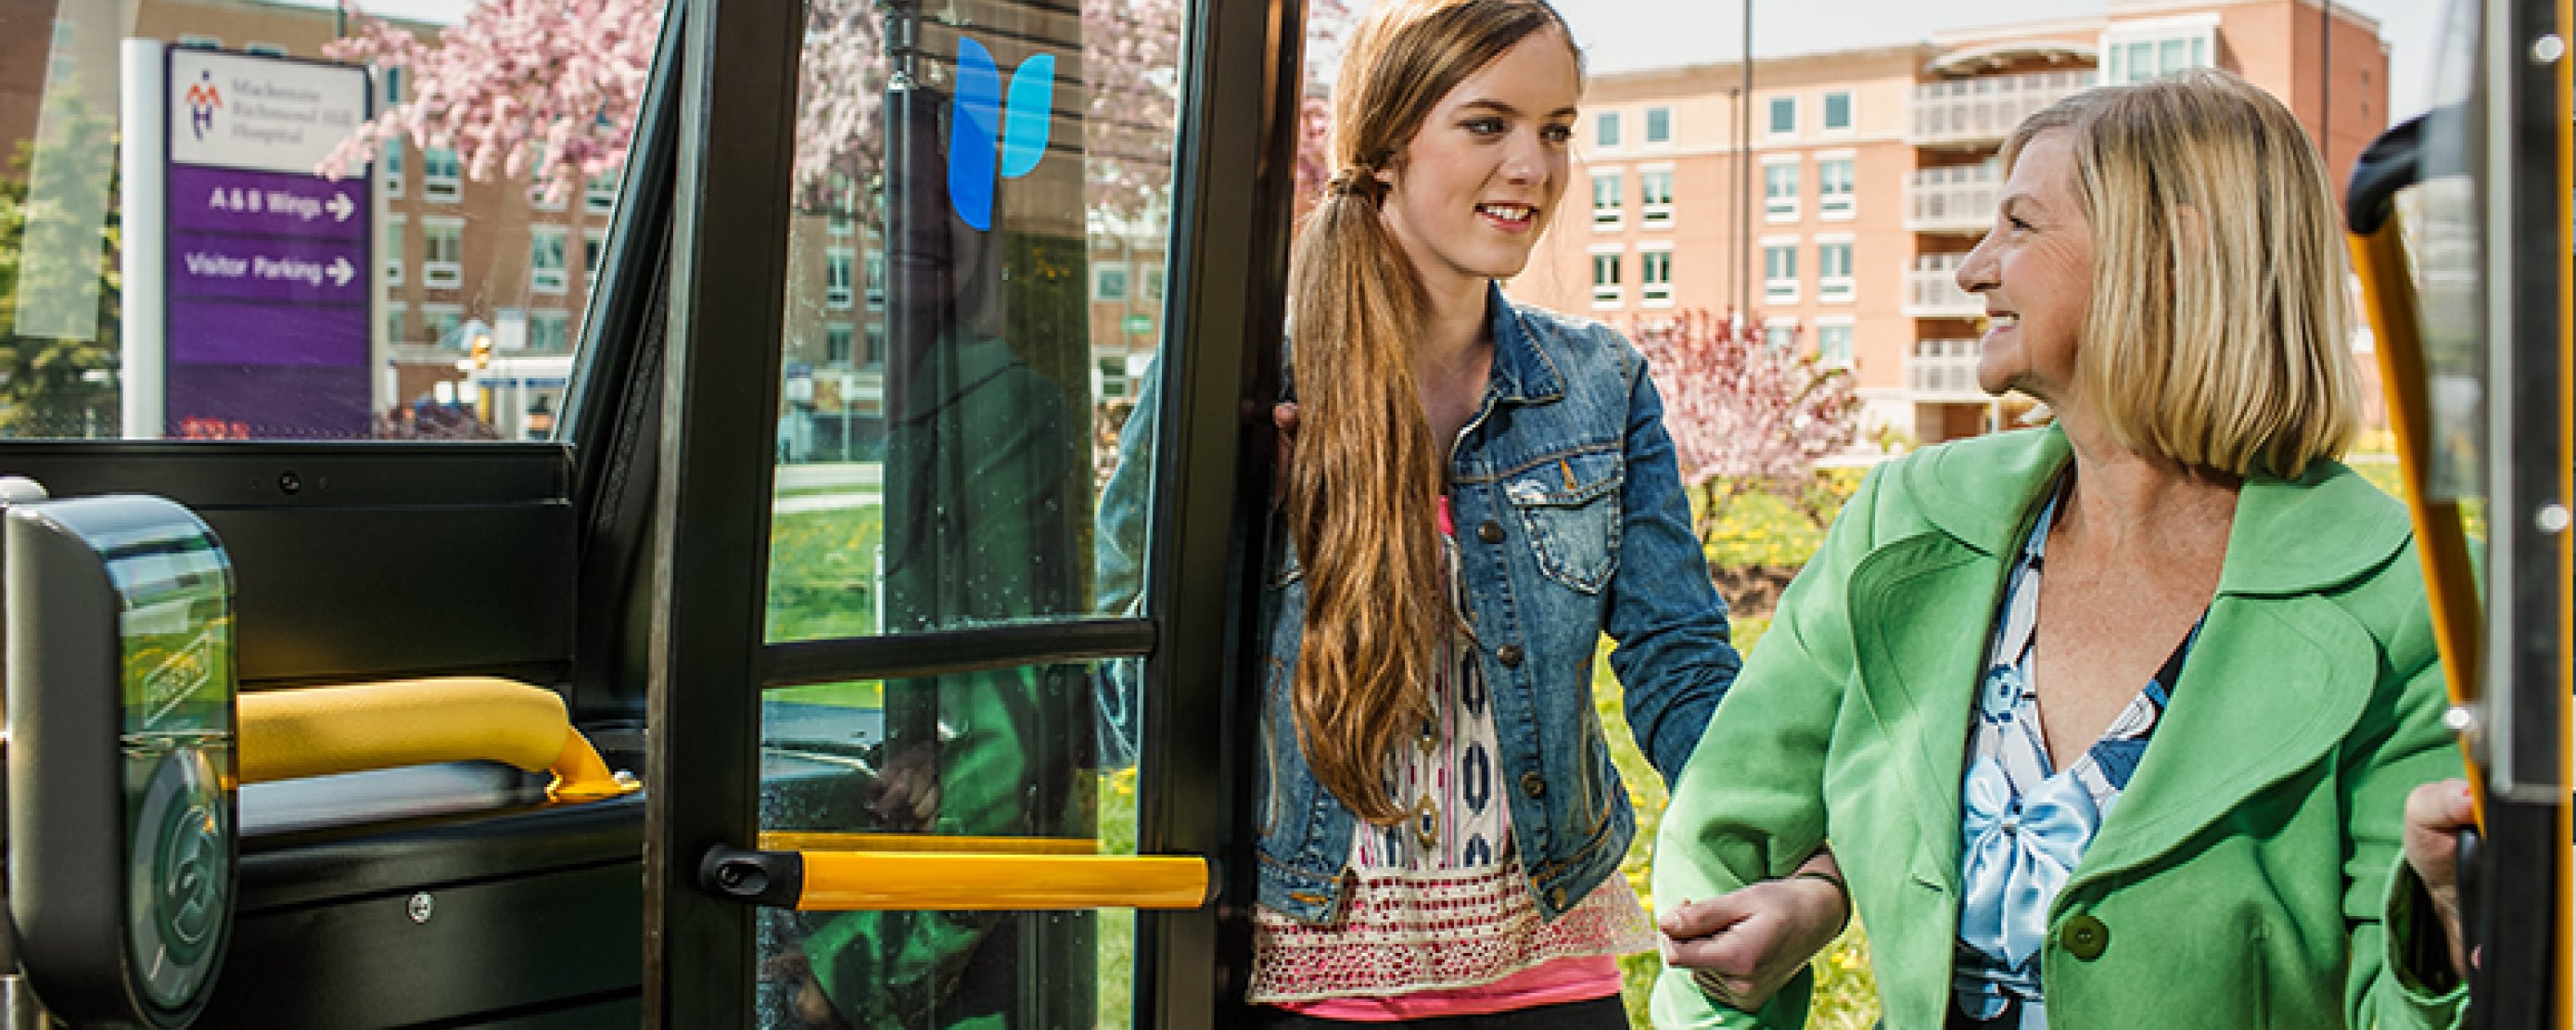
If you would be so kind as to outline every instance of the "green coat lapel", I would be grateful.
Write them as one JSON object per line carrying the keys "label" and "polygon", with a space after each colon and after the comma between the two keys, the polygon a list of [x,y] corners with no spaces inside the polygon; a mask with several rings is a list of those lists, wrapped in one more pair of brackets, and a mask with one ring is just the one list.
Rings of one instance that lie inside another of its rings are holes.
{"label": "green coat lapel", "polygon": [[2328,461],[2297,481],[2251,478],[2240,495],[2218,595],[2140,766],[2059,898],[2061,907],[2089,882],[2154,860],[2269,787],[2315,764],[2337,747],[2360,718],[2378,681],[2380,645],[2351,613],[2322,594],[2368,575],[2398,557],[2410,534],[2402,509],[2346,467]]}
{"label": "green coat lapel", "polygon": [[1897,774],[1910,783],[1920,811],[1936,814],[1918,840],[1917,873],[1935,873],[1955,894],[1959,843],[1957,834],[1936,832],[1938,827],[1955,824],[1968,723],[2004,562],[1939,533],[1925,533],[1873,552],[1853,573],[1849,602],[1862,697],[1882,737],[1911,744],[1893,749],[1902,759]]}
{"label": "green coat lapel", "polygon": [[[2054,428],[2005,434],[1980,448],[1946,447],[1903,466],[1904,488],[1929,524],[1874,550],[1852,573],[1847,600],[1862,694],[1879,732],[1892,741],[1911,741],[1894,749],[1904,757],[1902,775],[1934,828],[1955,825],[1969,718],[2009,556],[2069,455],[2063,434]],[[1959,841],[1956,832],[1927,832],[1918,839],[1917,873],[1933,875],[1956,895]]]}

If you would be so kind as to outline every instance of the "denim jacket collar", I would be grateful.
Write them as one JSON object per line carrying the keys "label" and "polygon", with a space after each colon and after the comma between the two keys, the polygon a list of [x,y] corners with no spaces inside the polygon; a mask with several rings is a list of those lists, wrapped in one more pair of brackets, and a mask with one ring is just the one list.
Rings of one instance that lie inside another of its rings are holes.
{"label": "denim jacket collar", "polygon": [[1548,353],[1544,339],[1547,334],[1531,331],[1516,308],[1504,296],[1497,281],[1488,281],[1487,307],[1494,350],[1490,376],[1494,393],[1503,401],[1524,404],[1556,401],[1565,395],[1561,377],[1553,358]]}

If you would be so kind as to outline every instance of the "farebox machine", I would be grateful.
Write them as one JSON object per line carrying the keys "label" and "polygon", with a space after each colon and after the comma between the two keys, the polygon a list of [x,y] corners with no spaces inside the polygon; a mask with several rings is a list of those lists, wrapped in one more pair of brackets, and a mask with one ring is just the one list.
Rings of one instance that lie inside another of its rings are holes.
{"label": "farebox machine", "polygon": [[[183,1027],[193,1020],[211,992],[231,928],[237,848],[232,572],[225,552],[205,523],[181,505],[156,497],[124,495],[10,503],[0,521],[0,619],[5,619],[6,820],[7,892],[24,983],[52,1016],[77,1026]],[[25,1011],[17,1001],[8,1015],[14,1023]]]}

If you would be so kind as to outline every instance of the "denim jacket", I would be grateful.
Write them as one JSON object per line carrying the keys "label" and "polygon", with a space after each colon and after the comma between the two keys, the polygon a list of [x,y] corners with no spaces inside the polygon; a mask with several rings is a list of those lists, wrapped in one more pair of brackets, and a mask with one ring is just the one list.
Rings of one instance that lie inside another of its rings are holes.
{"label": "denim jacket", "polygon": [[[1507,797],[1518,855],[1542,914],[1553,919],[1616,873],[1634,833],[1635,817],[1596,713],[1590,688],[1597,639],[1606,632],[1616,643],[1608,658],[1624,687],[1627,718],[1648,758],[1668,780],[1679,774],[1740,663],[1690,519],[1660,401],[1640,352],[1607,326],[1512,303],[1495,287],[1489,295],[1494,353],[1485,399],[1454,443],[1448,485],[1470,610],[1466,614],[1493,697],[1501,750],[1497,780]],[[1290,698],[1307,596],[1283,518],[1274,512],[1258,631],[1266,654],[1256,809],[1260,904],[1306,922],[1336,918],[1352,881],[1347,863],[1357,817],[1315,779],[1298,742]],[[1133,531],[1143,490],[1122,490],[1114,477],[1102,510],[1103,599],[1116,603],[1121,581],[1134,581]],[[1140,399],[1138,422],[1149,418],[1151,396]],[[1130,424],[1129,443],[1151,434]]]}

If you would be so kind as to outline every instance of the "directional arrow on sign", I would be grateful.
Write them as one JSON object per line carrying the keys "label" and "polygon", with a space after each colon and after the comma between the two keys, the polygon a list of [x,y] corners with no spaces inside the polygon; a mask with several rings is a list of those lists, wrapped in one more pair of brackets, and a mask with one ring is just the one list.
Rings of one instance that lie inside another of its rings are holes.
{"label": "directional arrow on sign", "polygon": [[326,204],[327,208],[333,215],[336,222],[345,222],[351,215],[356,207],[345,192],[335,192],[334,198]]}
{"label": "directional arrow on sign", "polygon": [[334,258],[327,270],[335,286],[345,286],[354,274],[354,270],[344,256]]}

